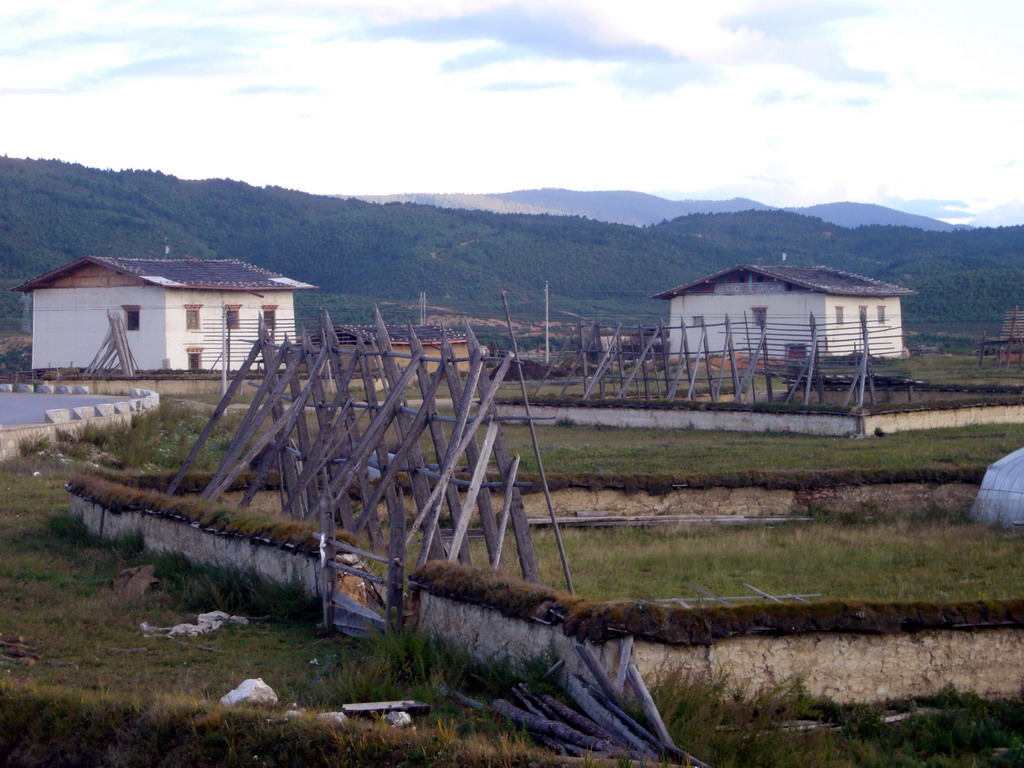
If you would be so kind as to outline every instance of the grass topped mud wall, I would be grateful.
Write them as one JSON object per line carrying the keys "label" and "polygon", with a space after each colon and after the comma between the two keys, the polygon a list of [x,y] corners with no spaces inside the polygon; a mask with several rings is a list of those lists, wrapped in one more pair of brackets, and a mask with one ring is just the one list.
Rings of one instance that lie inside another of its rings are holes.
{"label": "grass topped mud wall", "polygon": [[698,608],[633,600],[592,602],[486,570],[433,562],[418,569],[412,580],[420,586],[419,628],[458,643],[480,658],[522,659],[555,655],[565,662],[560,674],[581,670],[582,664],[573,649],[577,642],[587,642],[611,676],[617,671],[623,638],[633,636],[633,656],[642,675],[650,682],[664,675],[724,683],[749,693],[771,691],[798,681],[807,694],[840,703],[872,703],[935,695],[950,687],[991,698],[1019,696],[1024,677],[1024,600],[936,603],[828,602],[805,604],[702,605]]}
{"label": "grass topped mud wall", "polygon": [[750,634],[784,635],[813,632],[887,634],[935,629],[967,629],[987,627],[1024,627],[1024,599],[943,603],[820,602],[814,603],[787,603],[761,602],[728,606],[708,602],[690,610],[679,605],[635,600],[591,602],[545,586],[530,583],[490,569],[434,561],[425,564],[414,573],[411,580],[432,594],[496,609],[507,617],[561,625],[563,633],[580,641],[604,642],[629,635],[661,643],[692,645],[712,645],[716,640]]}
{"label": "grass topped mud wall", "polygon": [[93,475],[79,475],[72,478],[65,487],[73,495],[101,506],[115,514],[130,512],[194,523],[208,530],[248,537],[257,537],[279,545],[288,545],[316,553],[318,545],[314,536],[315,524],[311,522],[285,520],[221,503],[180,496],[172,496],[144,487],[127,485]]}

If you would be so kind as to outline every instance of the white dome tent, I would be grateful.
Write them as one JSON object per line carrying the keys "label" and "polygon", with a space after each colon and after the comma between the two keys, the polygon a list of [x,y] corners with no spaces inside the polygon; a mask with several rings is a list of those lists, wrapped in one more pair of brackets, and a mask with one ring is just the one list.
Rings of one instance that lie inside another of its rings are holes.
{"label": "white dome tent", "polygon": [[971,509],[970,518],[980,522],[988,522],[1006,526],[1017,524],[1024,524],[1024,447],[1009,454],[989,466],[984,477],[977,497]]}

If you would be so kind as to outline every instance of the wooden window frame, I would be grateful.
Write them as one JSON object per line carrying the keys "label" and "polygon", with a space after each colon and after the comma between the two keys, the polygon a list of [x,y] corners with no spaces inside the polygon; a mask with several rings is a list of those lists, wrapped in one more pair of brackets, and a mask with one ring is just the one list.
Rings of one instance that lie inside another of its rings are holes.
{"label": "wooden window frame", "polygon": [[225,305],[224,312],[224,317],[225,327],[229,330],[239,330],[241,323],[241,305]]}
{"label": "wooden window frame", "polygon": [[190,305],[185,305],[186,321],[186,330],[195,331],[201,330],[201,310],[203,305],[194,304]]}
{"label": "wooden window frame", "polygon": [[268,330],[272,332],[276,329],[276,315],[279,305],[262,305],[261,310],[264,318],[264,322]]}
{"label": "wooden window frame", "polygon": [[139,331],[141,327],[141,309],[139,305],[121,305],[124,312],[125,331]]}

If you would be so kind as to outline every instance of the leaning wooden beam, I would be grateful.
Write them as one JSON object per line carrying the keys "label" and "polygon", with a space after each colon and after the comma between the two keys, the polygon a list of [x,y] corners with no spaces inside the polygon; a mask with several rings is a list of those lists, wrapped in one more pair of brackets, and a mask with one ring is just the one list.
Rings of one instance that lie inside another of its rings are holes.
{"label": "leaning wooden beam", "polygon": [[318,412],[322,410],[326,411],[327,419],[310,449],[291,495],[286,511],[294,517],[299,504],[298,494],[305,492],[322,471],[327,473],[329,487],[330,479],[334,477],[332,460],[336,456],[338,447],[347,435],[344,426],[352,404],[348,391],[348,382],[357,365],[354,356],[341,374],[334,399],[325,409],[317,408]]}
{"label": "leaning wooden beam", "polygon": [[[623,382],[618,394],[618,398],[625,397],[627,389],[646,362],[647,356],[656,341],[659,337],[659,333],[653,333],[645,345],[637,362]],[[640,328],[642,337],[642,325]]]}
{"label": "leaning wooden beam", "polygon": [[[213,489],[220,486],[225,475],[231,471],[249,442],[262,425],[268,414],[273,412],[274,406],[279,405],[281,396],[289,380],[302,360],[300,355],[291,354],[285,373],[277,381],[266,401],[257,409],[254,402],[223,458],[219,467],[199,497],[209,500],[220,494],[213,494]],[[262,390],[271,380],[269,375],[261,387]],[[282,352],[286,346],[290,352],[291,345],[287,343],[282,348]]]}
{"label": "leaning wooden beam", "polygon": [[[418,383],[421,390],[421,405],[418,413],[424,413],[427,421],[435,412],[435,395],[446,365],[442,359],[434,376],[429,375],[426,363],[422,358],[423,348],[410,325],[409,330],[411,350],[421,355],[416,372]],[[407,399],[402,399],[394,422],[399,439],[404,443],[409,442],[407,460],[403,458],[399,466],[411,465],[418,468],[425,463],[418,439],[427,423],[423,421],[413,428],[412,423],[416,416],[406,413]],[[377,346],[381,353],[380,361],[382,370],[390,387],[394,387],[400,377],[399,367],[395,359],[389,333],[379,312],[375,309],[375,322],[378,341]],[[429,497],[431,490],[428,478],[414,471],[410,476],[410,484],[417,509],[421,508]],[[454,488],[446,495],[453,513],[458,507],[458,492]],[[470,563],[468,546],[462,553],[461,562]],[[411,437],[411,442],[407,441],[407,433],[412,428],[417,433]]]}
{"label": "leaning wooden beam", "polygon": [[617,324],[613,337],[598,366],[591,380],[583,393],[582,400],[587,400],[591,394],[595,386],[603,377],[609,366],[614,352],[618,346],[618,341],[621,330],[621,324]]}
{"label": "leaning wooden beam", "polygon": [[406,520],[404,503],[401,497],[401,490],[396,488],[394,482],[387,482],[386,499],[389,517],[389,528],[387,585],[385,615],[387,632],[399,632],[403,629],[404,619],[405,566],[407,555],[407,549],[405,543],[405,534]]}
{"label": "leaning wooden beam", "polygon": [[307,382],[299,397],[263,435],[257,439],[243,459],[232,469],[225,473],[217,486],[204,490],[204,498],[213,499],[218,498],[231,484],[237,475],[259,452],[271,439],[285,440],[295,427],[297,420],[305,417],[305,404],[308,399],[314,385],[314,379],[327,359],[325,352],[321,352]]}
{"label": "leaning wooden beam", "polygon": [[753,384],[761,356],[762,350],[765,348],[767,335],[767,325],[762,325],[760,337],[756,348],[749,359],[748,365],[740,384],[739,390],[736,397],[737,402],[744,402],[746,393],[748,386],[753,390]]}
{"label": "leaning wooden beam", "polygon": [[408,385],[415,373],[415,365],[410,365],[403,373],[396,387],[389,394],[383,404],[379,406],[373,418],[345,461],[342,470],[333,482],[330,488],[332,503],[337,503],[337,498],[348,491],[354,481],[364,469],[366,463],[379,444],[395,416],[398,404],[404,396],[404,388]]}
{"label": "leaning wooden beam", "polygon": [[[537,582],[541,581],[528,521],[520,490],[514,483],[511,487],[511,499],[509,511],[509,517],[516,542],[516,548],[522,577],[528,581]],[[494,446],[494,453],[502,480],[508,482],[513,463],[513,459],[509,452],[503,433],[500,431]],[[471,349],[481,348],[468,322],[466,326],[467,341]],[[491,418],[495,418],[493,404],[489,409]],[[480,386],[479,390],[483,399],[487,392]]]}
{"label": "leaning wooden beam", "polygon": [[[381,500],[387,487],[393,484],[397,475],[406,465],[407,458],[411,458],[414,447],[418,447],[418,442],[430,414],[425,404],[411,421],[406,422],[402,441],[395,451],[393,456],[388,458],[387,466],[382,468],[382,473],[372,494],[363,499],[363,511],[354,524],[354,531],[358,532],[368,523],[370,515],[375,514],[375,509]],[[425,394],[432,399],[441,381],[441,371],[437,370],[432,377]],[[411,472],[415,477],[419,473]]]}
{"label": "leaning wooden beam", "polygon": [[[279,468],[279,479],[282,509],[290,509],[289,501],[291,490],[295,488],[298,475],[301,470],[292,451],[297,452],[303,458],[308,456],[309,447],[308,426],[304,417],[296,419],[295,428],[299,438],[297,446],[293,444],[290,434],[282,435],[272,441],[273,450],[264,451],[254,478],[250,483],[239,503],[239,507],[248,507],[258,492],[264,488],[266,479],[271,467],[276,464]],[[298,348],[307,367],[307,379],[313,390],[312,395],[316,403],[316,394],[319,389],[319,375],[312,375],[313,365],[322,370],[327,360],[310,366],[309,359],[314,354],[307,343]],[[300,373],[297,369],[295,375],[287,382],[293,403],[298,400],[302,390],[299,380]],[[292,515],[301,520],[309,505],[304,493],[299,495],[299,509]],[[322,348],[319,354],[323,358],[327,353],[327,348]],[[278,410],[274,414],[279,417],[284,410]]]}
{"label": "leaning wooden beam", "polygon": [[471,483],[466,495],[462,509],[453,533],[448,559],[451,563],[458,559],[458,555],[468,529],[470,519],[487,470],[494,442],[499,426],[498,422],[492,421],[488,426],[483,444],[471,478]]}
{"label": "leaning wooden beam", "polygon": [[572,341],[573,337],[569,335],[561,347],[556,353],[554,360],[549,365],[544,375],[533,391],[534,397],[538,394],[554,370],[559,364]]}
{"label": "leaning wooden beam", "polygon": [[627,678],[649,722],[654,728],[659,738],[666,747],[672,748],[676,747],[645,684],[635,663],[630,662],[627,669]]}
{"label": "leaning wooden beam", "polygon": [[[571,594],[575,594],[569,565],[553,505],[544,467],[535,427],[533,421],[527,421],[539,476],[559,554],[567,590]],[[520,361],[517,341],[513,330],[506,292],[502,290],[501,294],[508,327],[517,364],[517,372],[525,415],[531,417],[530,407]]]}
{"label": "leaning wooden beam", "polygon": [[447,454],[440,473],[441,477],[437,482],[425,508],[420,511],[410,527],[409,534],[410,539],[422,523],[424,527],[423,542],[417,565],[421,565],[429,557],[431,544],[436,531],[440,505],[440,496],[456,468],[457,461],[465,451],[468,444],[475,436],[475,432],[489,414],[493,400],[511,361],[506,357],[502,361],[495,373],[493,378],[487,385],[479,405],[477,414],[466,430],[458,446]]}
{"label": "leaning wooden beam", "polygon": [[590,695],[582,681],[576,674],[570,674],[567,681],[567,692],[580,708],[593,720],[606,731],[612,733],[620,743],[628,744],[630,748],[649,758],[657,758],[657,753],[653,747],[635,734],[611,712],[606,709],[597,699]]}
{"label": "leaning wooden beam", "polygon": [[377,411],[373,419],[355,446],[329,489],[331,504],[336,505],[340,496],[347,493],[352,484],[363,470],[367,461],[375,450],[395,416],[398,404],[404,395],[404,389],[411,381],[416,372],[417,356],[405,370],[394,388]]}
{"label": "leaning wooden beam", "polygon": [[[674,377],[667,390],[666,399],[671,402],[675,399],[683,370],[684,362],[687,373],[688,380],[691,378],[690,373],[690,354],[688,338],[688,330],[684,320],[680,316],[680,323],[681,337],[679,350],[677,355],[676,370]],[[668,369],[666,363],[666,373]]]}
{"label": "leaning wooden beam", "polygon": [[736,359],[734,338],[731,327],[729,318],[727,314],[726,319],[726,347],[728,355],[730,370],[731,381],[733,389],[734,398],[739,389],[739,380]]}
{"label": "leaning wooden beam", "polygon": [[[493,554],[497,545],[497,529],[489,492],[478,496],[478,512],[489,558],[493,558]],[[446,382],[453,402],[461,404],[466,400],[466,391],[456,366],[445,363]],[[440,425],[432,422],[430,426],[436,454],[440,459],[445,453],[447,443],[443,438],[443,430]],[[466,457],[474,466],[479,459],[479,447],[475,435],[466,446]],[[442,336],[442,357],[446,360],[454,358],[453,350],[447,338]],[[458,506],[458,488],[452,487],[448,495],[448,503],[451,510]],[[452,513],[452,519],[455,520],[456,514]],[[470,400],[472,393],[470,389]]]}
{"label": "leaning wooden beam", "polygon": [[173,495],[178,488],[181,482],[209,438],[219,420],[230,404],[244,380],[250,368],[260,353],[259,346],[254,344],[252,349],[241,366],[225,392],[177,473],[165,491],[166,495]]}
{"label": "leaning wooden beam", "polygon": [[710,369],[708,361],[707,342],[707,333],[706,326],[702,319],[700,327],[700,333],[694,363],[692,370],[688,368],[689,376],[687,400],[693,400],[696,386],[696,382],[699,377],[702,352],[703,350],[704,361],[708,366],[709,384],[710,382]]}
{"label": "leaning wooden beam", "polygon": [[513,492],[521,456],[517,454],[514,458],[506,480],[499,526],[497,534],[497,545],[491,557],[491,564],[493,568],[500,568],[502,553],[513,497]]}
{"label": "leaning wooden beam", "polygon": [[569,742],[590,751],[607,755],[614,754],[623,751],[619,746],[611,742],[593,737],[575,730],[566,725],[539,717],[517,707],[502,699],[495,699],[492,704],[493,709],[499,714],[529,730]]}

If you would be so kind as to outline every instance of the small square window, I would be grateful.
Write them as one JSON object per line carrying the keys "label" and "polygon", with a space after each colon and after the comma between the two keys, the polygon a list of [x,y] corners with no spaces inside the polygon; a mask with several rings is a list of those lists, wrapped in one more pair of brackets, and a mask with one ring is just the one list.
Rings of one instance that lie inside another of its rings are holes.
{"label": "small square window", "polygon": [[762,306],[752,308],[753,319],[756,326],[762,328],[766,325],[767,311],[767,307]]}
{"label": "small square window", "polygon": [[238,329],[240,326],[240,305],[236,306],[230,306],[225,308],[225,321],[227,329]]}
{"label": "small square window", "polygon": [[704,319],[703,315],[692,315],[692,324],[699,326],[704,324]]}
{"label": "small square window", "polygon": [[884,324],[886,321],[886,307],[883,305],[879,305],[877,308],[877,319],[879,324]]}
{"label": "small square window", "polygon": [[200,330],[200,311],[199,307],[190,307],[186,307],[186,330]]}
{"label": "small square window", "polygon": [[838,305],[835,309],[835,318],[836,324],[840,325],[844,325],[844,307]]}
{"label": "small square window", "polygon": [[188,359],[188,366],[189,370],[202,370],[202,349],[190,349],[187,351]]}
{"label": "small square window", "polygon": [[123,307],[125,314],[125,327],[127,331],[136,331],[140,330],[140,308],[137,306],[125,306]]}

